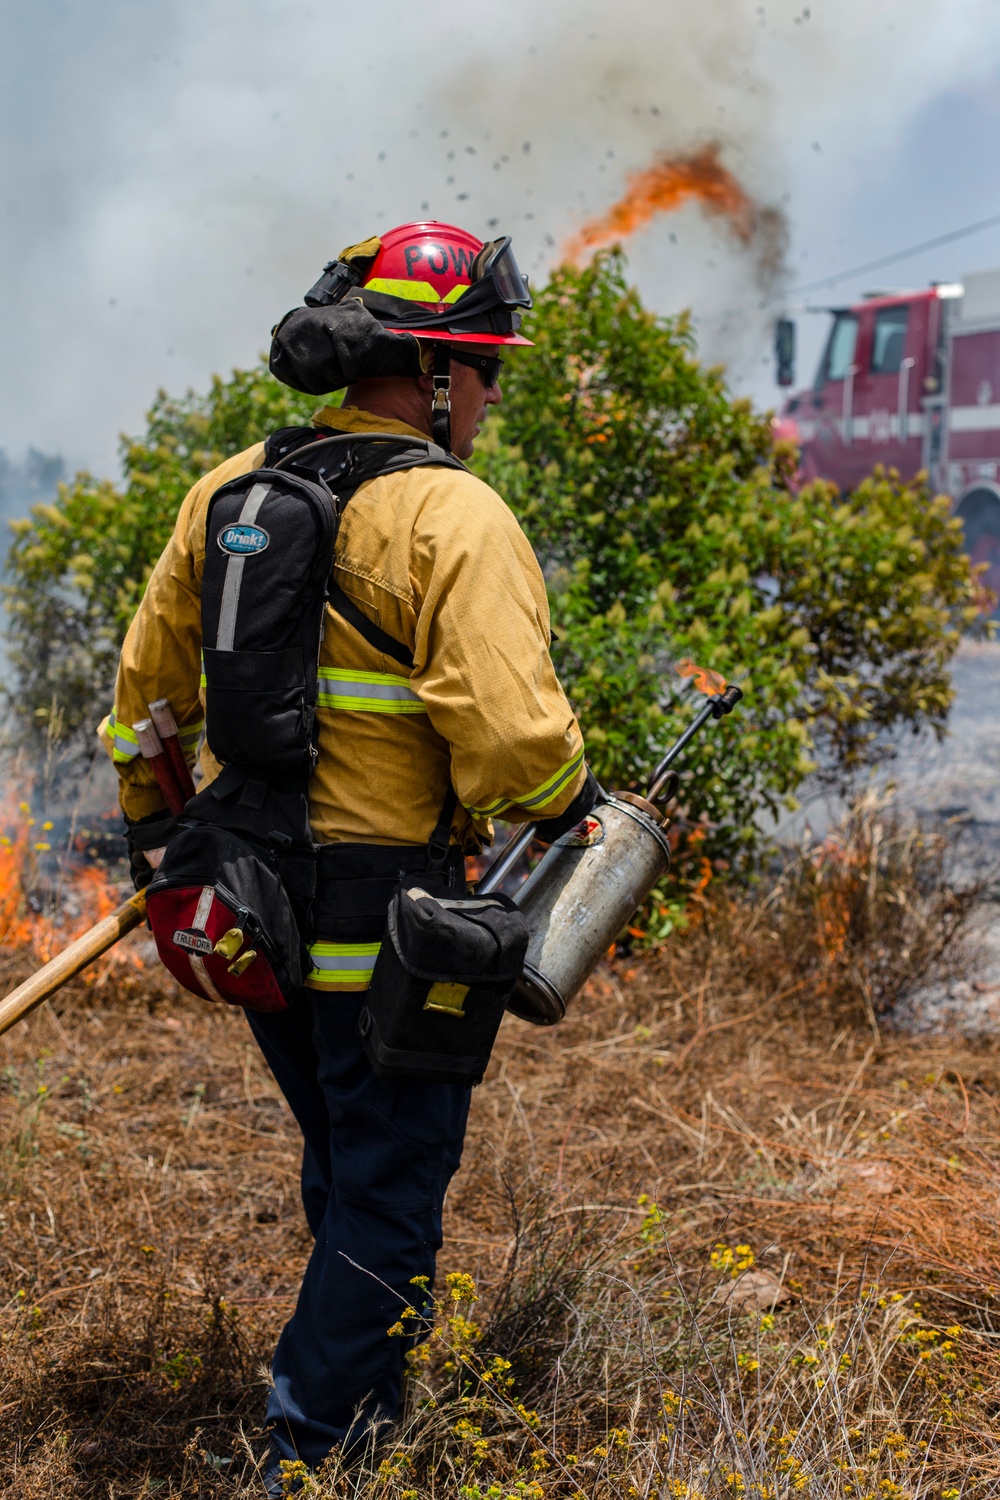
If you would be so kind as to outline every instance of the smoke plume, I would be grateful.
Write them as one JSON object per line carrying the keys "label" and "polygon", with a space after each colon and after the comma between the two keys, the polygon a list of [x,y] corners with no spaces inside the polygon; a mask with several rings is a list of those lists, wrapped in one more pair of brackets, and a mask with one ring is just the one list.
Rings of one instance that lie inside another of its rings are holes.
{"label": "smoke plume", "polygon": [[[539,281],[593,223],[609,224],[632,183],[678,177],[700,160],[712,179],[704,192],[681,194],[673,211],[635,219],[626,244],[641,296],[660,313],[693,308],[703,357],[727,362],[731,379],[769,401],[774,391],[761,362],[769,341],[767,290],[782,286],[782,211],[794,211],[797,267],[814,275],[934,232],[935,194],[965,182],[974,201],[948,204],[951,222],[974,220],[995,168],[988,129],[930,182],[925,158],[902,171],[897,147],[920,109],[955,80],[978,76],[1000,47],[1000,12],[985,0],[557,0],[507,0],[499,12],[475,7],[449,11],[379,0],[354,8],[322,0],[118,0],[50,0],[46,6],[9,5],[0,68],[0,284],[4,297],[4,359],[0,363],[0,446],[18,454],[30,445],[113,471],[119,430],[136,431],[157,388],[205,387],[210,373],[255,360],[278,317],[298,302],[330,255],[380,229],[423,215],[460,222],[483,235],[511,233],[521,266]],[[859,181],[871,181],[869,200],[859,200]]]}

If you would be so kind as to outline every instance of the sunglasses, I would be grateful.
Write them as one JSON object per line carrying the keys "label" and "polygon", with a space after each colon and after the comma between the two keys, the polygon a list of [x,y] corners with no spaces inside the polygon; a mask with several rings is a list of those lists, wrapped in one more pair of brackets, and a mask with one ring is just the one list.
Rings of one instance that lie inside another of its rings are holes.
{"label": "sunglasses", "polygon": [[489,389],[498,383],[505,362],[502,357],[481,355],[457,349],[454,345],[448,344],[448,350],[451,360],[476,370],[479,374],[485,388]]}

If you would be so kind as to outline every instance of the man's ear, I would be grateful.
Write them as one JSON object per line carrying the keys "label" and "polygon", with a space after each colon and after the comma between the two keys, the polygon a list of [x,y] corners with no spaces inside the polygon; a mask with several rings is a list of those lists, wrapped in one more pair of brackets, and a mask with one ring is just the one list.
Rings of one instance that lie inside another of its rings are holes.
{"label": "man's ear", "polygon": [[423,340],[417,340],[419,348],[419,358],[422,375],[417,376],[419,388],[426,393],[430,394],[433,390],[434,346]]}

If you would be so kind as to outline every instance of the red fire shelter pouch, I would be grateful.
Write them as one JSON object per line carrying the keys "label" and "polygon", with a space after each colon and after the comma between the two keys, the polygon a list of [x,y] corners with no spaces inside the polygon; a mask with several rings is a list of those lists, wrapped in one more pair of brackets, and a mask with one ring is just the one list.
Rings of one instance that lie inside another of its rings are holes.
{"label": "red fire shelter pouch", "polygon": [[263,1012],[283,1011],[303,983],[303,949],[299,929],[284,885],[265,852],[258,852],[247,840],[221,827],[200,825],[183,829],[170,841],[163,861],[146,889],[148,918],[161,961],[183,987],[201,998]]}

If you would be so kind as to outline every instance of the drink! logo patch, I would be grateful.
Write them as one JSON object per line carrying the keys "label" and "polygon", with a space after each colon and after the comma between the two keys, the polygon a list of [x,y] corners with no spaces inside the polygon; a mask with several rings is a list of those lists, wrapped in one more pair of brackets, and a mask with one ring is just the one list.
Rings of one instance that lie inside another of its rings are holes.
{"label": "drink! logo patch", "polygon": [[253,555],[264,551],[269,545],[269,534],[262,528],[255,525],[236,523],[223,528],[218,537],[218,544],[222,550],[232,555],[241,556]]}

